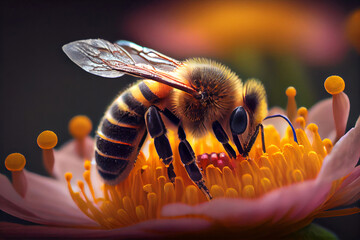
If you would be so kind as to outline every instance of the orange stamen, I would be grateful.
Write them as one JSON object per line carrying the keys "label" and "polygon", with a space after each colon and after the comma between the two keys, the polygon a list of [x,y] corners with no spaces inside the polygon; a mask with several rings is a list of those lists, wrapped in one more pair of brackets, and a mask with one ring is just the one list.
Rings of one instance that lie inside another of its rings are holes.
{"label": "orange stamen", "polygon": [[72,118],[69,123],[69,131],[72,136],[76,139],[76,146],[78,153],[81,157],[88,158],[90,157],[86,155],[86,145],[85,141],[87,136],[88,136],[92,129],[92,124],[91,120],[87,117],[82,115],[79,115]]}
{"label": "orange stamen", "polygon": [[27,180],[24,173],[23,169],[24,169],[26,163],[26,159],[25,158],[22,154],[18,153],[13,153],[9,155],[8,155],[5,160],[5,166],[12,174],[12,184],[14,188],[19,194],[21,196],[24,198],[26,194],[27,190]]}
{"label": "orange stamen", "polygon": [[288,98],[287,106],[286,110],[288,118],[292,121],[294,121],[297,113],[297,105],[295,99],[296,93],[296,89],[293,87],[288,87],[286,90],[286,94]]}
{"label": "orange stamen", "polygon": [[57,145],[58,140],[57,135],[53,132],[48,130],[41,133],[40,133],[37,139],[37,142],[38,146],[42,149],[42,153],[43,163],[48,173],[52,175],[54,164],[54,152],[53,148]]}
{"label": "orange stamen", "polygon": [[344,134],[346,129],[346,124],[348,119],[350,108],[350,104],[348,96],[343,92],[345,86],[345,82],[341,77],[337,76],[330,76],[325,80],[324,85],[326,91],[332,95],[333,101],[333,115],[335,124],[336,132],[336,141],[341,138]]}

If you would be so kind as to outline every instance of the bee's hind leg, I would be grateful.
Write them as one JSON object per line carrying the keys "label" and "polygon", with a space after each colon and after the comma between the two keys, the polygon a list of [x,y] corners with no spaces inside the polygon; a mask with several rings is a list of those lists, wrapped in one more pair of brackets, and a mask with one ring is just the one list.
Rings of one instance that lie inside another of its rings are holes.
{"label": "bee's hind leg", "polygon": [[173,160],[173,155],[171,147],[168,139],[166,135],[166,129],[162,119],[159,113],[159,110],[154,106],[150,106],[145,115],[145,120],[148,132],[153,139],[154,137],[154,144],[159,157],[163,162],[167,168],[168,176],[171,182],[174,182],[176,176],[172,162]]}

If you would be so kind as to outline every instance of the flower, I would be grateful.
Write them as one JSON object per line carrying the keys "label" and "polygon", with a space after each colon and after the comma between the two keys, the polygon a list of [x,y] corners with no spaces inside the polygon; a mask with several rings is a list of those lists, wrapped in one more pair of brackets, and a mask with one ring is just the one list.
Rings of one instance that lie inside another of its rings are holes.
{"label": "flower", "polygon": [[346,49],[345,38],[343,31],[343,18],[339,9],[333,9],[330,4],[325,5],[310,3],[302,3],[294,1],[238,1],[228,0],[224,1],[212,0],[205,4],[201,2],[166,4],[147,6],[143,8],[139,8],[127,17],[128,21],[124,22],[124,29],[136,39],[140,39],[144,42],[151,42],[154,49],[166,49],[167,53],[174,56],[205,55],[209,55],[224,58],[238,54],[240,50],[257,49],[264,52],[277,53],[288,53],[293,54],[308,62],[316,64],[326,64],[335,62],[343,57]]}
{"label": "flower", "polygon": [[[325,88],[333,95],[331,113],[339,119],[334,120],[336,135],[334,139],[335,144],[329,139],[322,139],[318,130],[323,126],[308,122],[312,119],[305,108],[301,108],[296,111],[295,93],[293,88],[287,89],[288,101],[287,113],[295,124],[298,142],[294,141],[291,129],[287,128],[282,138],[273,125],[265,126],[266,153],[262,153],[261,140],[257,139],[247,159],[240,156],[235,160],[229,159],[222,151],[222,147],[211,134],[203,139],[191,142],[198,157],[198,164],[203,170],[205,181],[214,199],[209,202],[199,189],[193,185],[180,163],[179,154],[174,150],[174,166],[177,177],[174,184],[169,181],[164,166],[156,154],[153,142],[148,140],[148,153],[140,152],[135,166],[126,180],[115,186],[104,185],[97,177],[96,169],[89,160],[92,156],[93,140],[87,136],[91,129],[91,122],[84,116],[74,118],[70,124],[70,130],[75,139],[58,150],[53,149],[57,142],[56,134],[48,130],[40,134],[37,141],[43,152],[44,163],[48,170],[56,179],[40,176],[25,170],[25,157],[20,154],[10,154],[4,163],[12,173],[12,183],[4,176],[0,174],[0,209],[10,214],[41,225],[25,226],[4,222],[0,224],[0,233],[6,237],[72,237],[164,238],[174,237],[179,235],[196,238],[205,234],[212,236],[227,236],[246,239],[253,238],[285,237],[307,226],[316,218],[346,215],[360,212],[360,208],[352,208],[333,210],[333,208],[350,204],[360,199],[360,167],[355,167],[360,155],[360,121],[342,137],[344,122],[347,118],[349,104],[343,89],[344,82],[340,77],[332,76],[325,81]],[[169,132],[171,146],[178,146],[178,141],[173,133]],[[76,188],[73,180],[78,180]]]}

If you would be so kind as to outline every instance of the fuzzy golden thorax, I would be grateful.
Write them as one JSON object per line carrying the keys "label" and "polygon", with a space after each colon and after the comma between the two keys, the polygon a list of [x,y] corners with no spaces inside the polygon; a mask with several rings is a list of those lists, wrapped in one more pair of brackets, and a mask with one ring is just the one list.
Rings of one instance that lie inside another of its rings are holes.
{"label": "fuzzy golden thorax", "polygon": [[236,106],[242,105],[242,81],[230,69],[218,63],[204,59],[192,59],[186,61],[177,71],[178,75],[185,82],[193,87],[199,93],[199,97],[195,97],[182,91],[175,89],[172,95],[172,108],[175,113],[181,120],[185,128],[195,137],[201,137],[211,129],[211,124],[215,121],[224,122],[225,128],[228,124],[228,120],[231,113]]}

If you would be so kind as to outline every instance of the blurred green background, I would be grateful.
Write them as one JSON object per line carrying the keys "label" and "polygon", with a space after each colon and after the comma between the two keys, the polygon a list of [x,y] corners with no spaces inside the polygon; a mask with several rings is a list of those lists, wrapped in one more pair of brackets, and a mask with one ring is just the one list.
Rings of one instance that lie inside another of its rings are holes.
{"label": "blurred green background", "polygon": [[[174,4],[163,1],[15,1],[0,2],[0,58],[0,107],[1,111],[0,128],[0,159],[4,160],[9,153],[18,152],[24,154],[27,159],[26,169],[40,174],[47,175],[41,160],[41,152],[36,143],[37,135],[44,130],[52,130],[58,134],[59,146],[71,138],[67,129],[68,121],[75,115],[84,114],[90,117],[96,127],[106,108],[121,90],[136,80],[132,77],[125,76],[120,79],[105,79],[87,73],[71,62],[60,49],[63,45],[72,41],[91,38],[100,38],[112,41],[126,39],[157,50],[174,58],[181,60],[191,57],[210,57],[230,66],[243,79],[256,77],[263,81],[267,90],[269,106],[277,106],[286,107],[285,89],[292,84],[297,90],[297,105],[310,107],[319,100],[329,97],[323,87],[324,80],[331,75],[340,75],[346,82],[346,92],[350,98],[351,106],[348,128],[354,125],[359,115],[360,103],[360,54],[348,38],[347,22],[351,13],[360,7],[359,1],[342,3],[333,1],[259,1],[253,2],[217,1],[180,1]],[[318,220],[320,224],[332,230],[342,239],[357,239],[360,235],[360,219],[358,215]],[[24,222],[1,212],[1,220]],[[3,161],[0,160],[0,172],[9,175],[4,166]]]}

